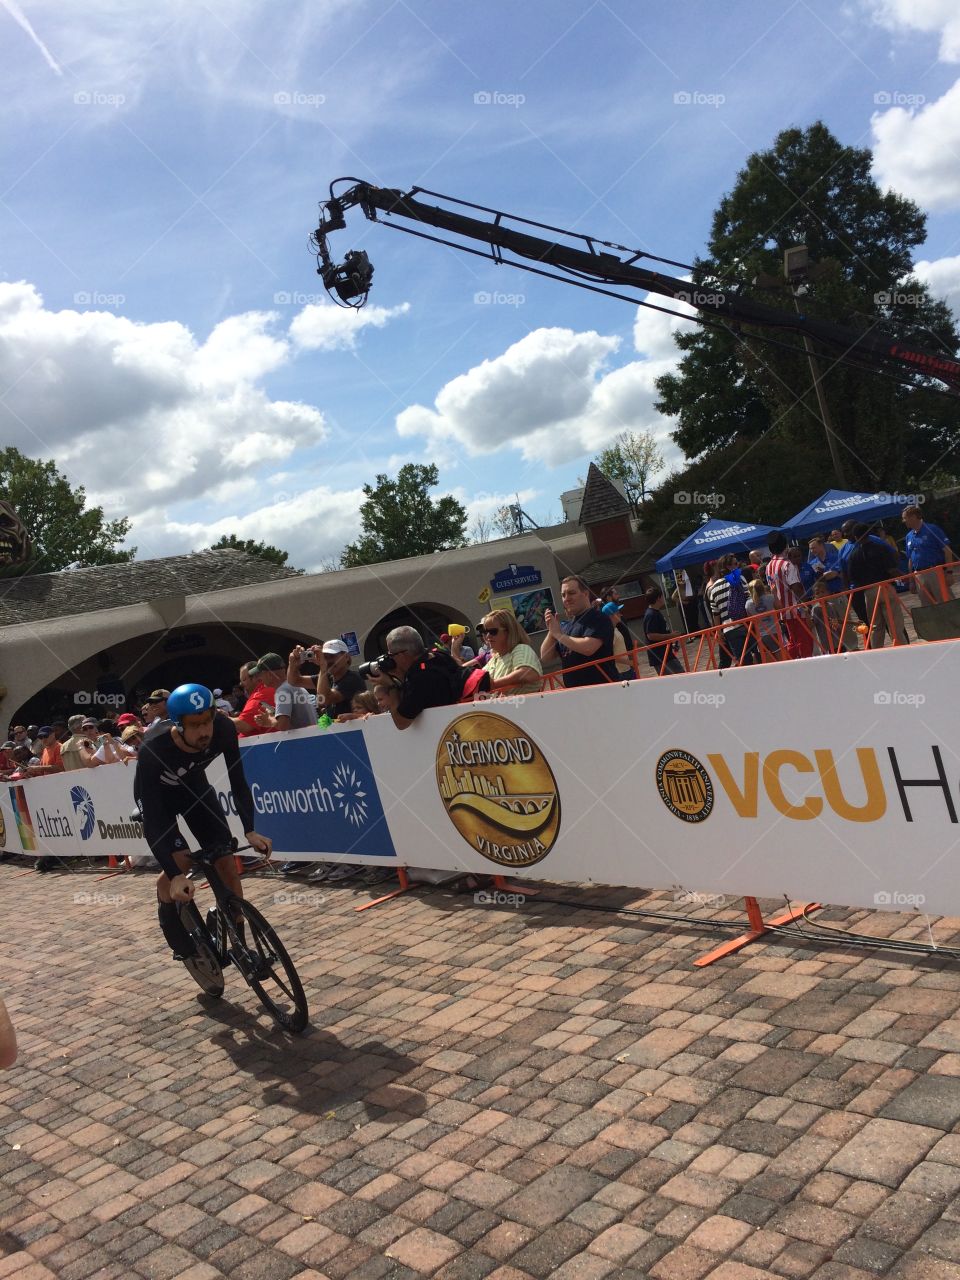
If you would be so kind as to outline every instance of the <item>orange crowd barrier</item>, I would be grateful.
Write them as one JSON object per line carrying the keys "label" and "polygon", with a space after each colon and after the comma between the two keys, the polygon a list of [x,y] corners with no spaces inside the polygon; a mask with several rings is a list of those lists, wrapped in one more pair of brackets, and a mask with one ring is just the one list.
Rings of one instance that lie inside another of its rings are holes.
{"label": "orange crowd barrier", "polygon": [[[902,575],[872,586],[848,589],[684,634],[667,643],[636,646],[629,654],[637,676],[645,665],[656,675],[684,674],[785,660],[803,655],[832,654],[883,647],[888,639],[893,647],[909,643],[905,623],[909,611],[903,596],[913,594],[925,605],[953,600],[948,571],[940,567]],[[558,670],[543,675],[542,692],[564,689],[562,672]],[[661,651],[659,668],[648,662],[651,649]],[[581,666],[602,668],[607,659],[585,662]],[[683,670],[673,671],[671,657]],[[898,585],[906,586],[906,591],[897,591]]]}

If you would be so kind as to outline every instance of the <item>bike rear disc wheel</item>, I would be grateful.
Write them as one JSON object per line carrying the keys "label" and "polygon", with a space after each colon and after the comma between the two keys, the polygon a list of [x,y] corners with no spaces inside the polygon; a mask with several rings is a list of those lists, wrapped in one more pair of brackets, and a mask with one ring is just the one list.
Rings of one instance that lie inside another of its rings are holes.
{"label": "bike rear disc wheel", "polygon": [[308,1020],[308,1005],[302,985],[294,965],[274,930],[258,909],[244,899],[239,905],[247,926],[247,947],[254,954],[259,956],[266,970],[264,977],[243,975],[261,1003],[281,1028],[292,1033],[303,1032]]}
{"label": "bike rear disc wheel", "polygon": [[224,993],[224,982],[222,968],[214,951],[204,938],[206,930],[195,906],[191,903],[181,908],[181,921],[184,928],[190,935],[195,947],[194,954],[183,957],[181,961],[187,971],[205,994],[219,999]]}

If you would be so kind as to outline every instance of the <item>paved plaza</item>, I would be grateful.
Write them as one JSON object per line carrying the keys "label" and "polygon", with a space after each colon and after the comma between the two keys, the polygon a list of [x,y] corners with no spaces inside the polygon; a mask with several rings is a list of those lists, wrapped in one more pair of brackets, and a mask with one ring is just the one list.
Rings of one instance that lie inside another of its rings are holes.
{"label": "paved plaza", "polygon": [[[246,881],[246,891],[275,924],[298,963],[311,1004],[311,1029],[298,1039],[277,1032],[230,970],[223,1001],[207,1002],[161,943],[149,873],[98,881],[94,870],[39,875],[0,865],[0,925],[5,942],[1,990],[20,1034],[20,1062],[0,1079],[0,1280],[214,1280],[357,1280],[380,1277],[728,1280],[813,1277],[817,1280],[958,1280],[960,1270],[960,962],[862,950],[831,940],[769,938],[706,969],[692,963],[722,938],[700,927],[542,901],[486,905],[439,888],[423,889],[360,915],[352,909],[371,892],[350,885],[314,890],[267,876]],[[742,901],[711,910],[638,891],[543,885],[543,896],[729,918],[742,913]],[[925,918],[830,910],[819,917],[835,928],[928,938]],[[939,945],[959,945],[960,921],[931,922]]]}

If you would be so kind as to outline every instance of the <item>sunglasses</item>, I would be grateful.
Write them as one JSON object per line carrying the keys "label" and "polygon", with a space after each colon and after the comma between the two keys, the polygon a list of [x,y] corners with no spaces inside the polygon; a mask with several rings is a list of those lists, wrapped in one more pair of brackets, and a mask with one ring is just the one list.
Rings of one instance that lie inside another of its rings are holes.
{"label": "sunglasses", "polygon": [[501,629],[498,627],[489,627],[487,628],[483,628],[483,634],[490,636],[498,635]]}

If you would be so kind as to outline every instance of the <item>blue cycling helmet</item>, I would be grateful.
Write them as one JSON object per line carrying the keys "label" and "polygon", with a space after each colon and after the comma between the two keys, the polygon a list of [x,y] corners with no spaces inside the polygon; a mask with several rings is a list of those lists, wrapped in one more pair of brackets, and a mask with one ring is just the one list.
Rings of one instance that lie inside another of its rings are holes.
{"label": "blue cycling helmet", "polygon": [[215,701],[213,694],[209,688],[197,683],[187,683],[179,686],[172,691],[167,699],[167,716],[182,728],[183,717],[187,715],[200,714],[214,707]]}

